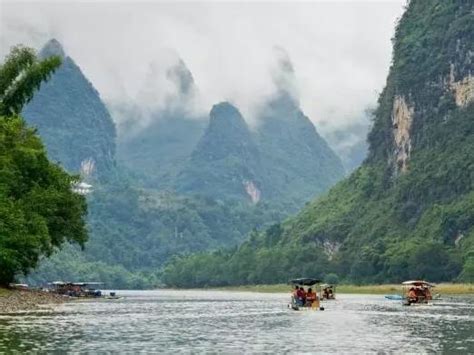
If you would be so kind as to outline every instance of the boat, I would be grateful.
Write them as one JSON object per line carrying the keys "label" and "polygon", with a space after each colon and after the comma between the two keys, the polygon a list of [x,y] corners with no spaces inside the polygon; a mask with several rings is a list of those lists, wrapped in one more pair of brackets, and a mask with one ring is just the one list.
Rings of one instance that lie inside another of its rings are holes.
{"label": "boat", "polygon": [[[435,287],[435,285],[426,281],[422,280],[410,280],[402,283],[403,296],[402,297],[402,303],[404,306],[423,305],[431,305],[433,298],[431,290]],[[435,296],[439,299],[439,294]]]}
{"label": "boat", "polygon": [[325,309],[320,304],[320,300],[317,293],[321,294],[321,291],[319,285],[322,281],[317,279],[311,278],[297,278],[289,281],[288,284],[292,285],[295,289],[298,287],[303,288],[303,290],[306,285],[308,287],[307,292],[310,288],[316,294],[315,298],[312,302],[296,297],[295,294],[292,294],[290,302],[287,307],[296,311],[305,310],[309,310],[314,311],[318,310],[322,311]]}
{"label": "boat", "polygon": [[71,282],[55,281],[48,284],[50,292],[71,297],[81,298],[85,297],[90,298],[97,298],[102,297],[102,291],[96,287],[103,285],[103,282]]}
{"label": "boat", "polygon": [[320,287],[322,291],[321,292],[321,299],[324,300],[335,300],[336,296],[336,286],[331,284],[321,284]]}
{"label": "boat", "polygon": [[104,298],[110,300],[114,300],[123,299],[123,297],[119,296],[116,295],[116,292],[110,292],[109,295],[104,296]]}
{"label": "boat", "polygon": [[386,295],[384,296],[386,299],[400,301],[404,299],[405,298],[401,295],[395,294],[391,294],[393,295]]}

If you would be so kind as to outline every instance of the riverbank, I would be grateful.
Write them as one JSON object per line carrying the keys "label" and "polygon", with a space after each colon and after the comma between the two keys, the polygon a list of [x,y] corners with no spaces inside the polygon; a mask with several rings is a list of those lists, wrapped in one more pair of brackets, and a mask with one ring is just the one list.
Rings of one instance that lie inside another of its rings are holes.
{"label": "riverbank", "polygon": [[[386,284],[384,285],[364,285],[360,286],[356,285],[336,285],[337,293],[358,294],[396,294],[401,292],[401,285],[395,284]],[[290,286],[286,284],[277,284],[275,285],[256,285],[234,286],[215,288],[219,290],[240,291],[245,292],[280,293],[289,292]],[[470,283],[457,284],[445,283],[437,284],[433,292],[441,294],[474,294],[474,284]]]}
{"label": "riverbank", "polygon": [[37,291],[31,291],[13,290],[0,288],[0,314],[13,313],[32,310],[36,309],[43,305],[57,304],[65,302],[65,297],[45,292]]}

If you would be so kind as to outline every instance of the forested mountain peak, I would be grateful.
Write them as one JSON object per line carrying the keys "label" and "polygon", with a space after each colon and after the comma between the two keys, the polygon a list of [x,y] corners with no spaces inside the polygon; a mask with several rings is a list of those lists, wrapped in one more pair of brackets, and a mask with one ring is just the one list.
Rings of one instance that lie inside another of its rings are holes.
{"label": "forested mountain peak", "polygon": [[62,58],[63,60],[66,56],[66,54],[61,43],[57,40],[53,38],[48,41],[42,48],[39,52],[39,57],[42,58],[47,58],[53,56],[58,56]]}
{"label": "forested mountain peak", "polygon": [[319,135],[310,119],[300,110],[297,100],[286,91],[280,91],[276,96],[269,100],[260,113],[257,137],[262,156],[262,161],[267,171],[269,185],[268,189],[273,198],[284,200],[298,207],[304,202],[325,191],[344,175],[344,169],[339,157],[334,153],[324,139]]}
{"label": "forested mountain peak", "polygon": [[250,131],[243,117],[237,108],[228,102],[222,102],[213,106],[210,112],[210,116],[208,130],[208,134],[224,135],[228,135],[229,138],[236,137],[236,134],[242,134],[250,136]]}
{"label": "forested mountain peak", "polygon": [[192,154],[188,164],[179,177],[178,189],[184,192],[190,192],[214,197],[218,199],[234,198],[241,199],[247,199],[255,203],[260,200],[261,190],[261,173],[259,164],[260,158],[257,146],[245,121],[237,108],[228,102],[220,102],[211,109],[208,127]]}
{"label": "forested mountain peak", "polygon": [[98,92],[82,72],[79,66],[66,54],[57,40],[51,39],[40,52],[44,56],[59,55],[63,56],[63,62],[47,83],[43,84],[33,99],[25,108],[23,112],[25,118],[29,123],[37,128],[46,146],[49,157],[58,162],[68,170],[76,173],[80,172],[84,178],[106,177],[115,167],[115,141],[116,133],[114,123]]}

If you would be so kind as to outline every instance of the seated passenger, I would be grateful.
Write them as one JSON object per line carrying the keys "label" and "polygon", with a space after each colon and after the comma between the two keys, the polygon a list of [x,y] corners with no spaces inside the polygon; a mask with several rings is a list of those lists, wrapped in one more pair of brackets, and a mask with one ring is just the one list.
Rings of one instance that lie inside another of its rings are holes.
{"label": "seated passenger", "polygon": [[306,305],[310,307],[311,306],[313,302],[317,300],[317,294],[311,290],[313,289],[311,288],[309,288],[307,293],[306,294]]}
{"label": "seated passenger", "polygon": [[417,294],[415,290],[415,288],[411,287],[408,294],[408,302],[411,303],[416,303],[418,302],[418,298]]}
{"label": "seated passenger", "polygon": [[426,287],[425,290],[425,298],[428,302],[428,300],[432,300],[432,295],[429,287]]}
{"label": "seated passenger", "polygon": [[334,295],[332,289],[329,289],[327,298],[329,299],[333,299],[334,297]]}
{"label": "seated passenger", "polygon": [[296,285],[293,291],[293,297],[297,298],[298,294],[299,287]]}
{"label": "seated passenger", "polygon": [[306,297],[306,293],[303,287],[299,287],[298,291],[297,292],[297,296],[298,304],[302,306],[305,305]]}

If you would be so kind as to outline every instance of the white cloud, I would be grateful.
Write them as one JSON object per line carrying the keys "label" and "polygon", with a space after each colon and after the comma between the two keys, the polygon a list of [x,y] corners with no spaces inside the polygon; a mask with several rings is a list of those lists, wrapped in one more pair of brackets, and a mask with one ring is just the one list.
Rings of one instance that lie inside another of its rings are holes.
{"label": "white cloud", "polygon": [[346,125],[369,105],[373,104],[384,84],[391,58],[391,40],[396,20],[403,11],[404,0],[361,2],[350,1],[342,2],[156,2],[107,1],[91,2],[54,1],[12,2],[3,0],[0,4],[0,56],[4,56],[12,45],[21,43],[38,48],[51,37],[56,37],[108,102],[135,100],[144,105],[154,101],[160,106],[174,89],[169,81],[163,79],[170,64],[170,53],[177,53],[191,70],[199,90],[198,111],[209,111],[212,104],[224,100],[234,102],[247,118],[251,118],[256,106],[274,92],[275,47],[282,47],[288,54],[295,69],[295,82],[303,110],[321,130],[329,130]]}

